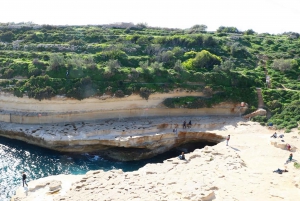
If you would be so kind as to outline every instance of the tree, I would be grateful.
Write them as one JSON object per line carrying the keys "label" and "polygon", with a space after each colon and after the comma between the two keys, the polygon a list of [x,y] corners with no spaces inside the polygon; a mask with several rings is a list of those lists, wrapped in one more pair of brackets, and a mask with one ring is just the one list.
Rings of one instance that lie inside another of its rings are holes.
{"label": "tree", "polygon": [[49,66],[51,71],[52,70],[59,70],[59,68],[65,65],[64,56],[62,54],[56,53],[54,53],[50,55]]}
{"label": "tree", "polygon": [[0,40],[6,42],[12,42],[12,41],[14,37],[14,36],[13,32],[9,31],[5,32],[0,35]]}
{"label": "tree", "polygon": [[141,97],[147,100],[148,100],[149,97],[151,93],[151,90],[146,87],[141,87],[139,91],[141,92],[139,93]]}
{"label": "tree", "polygon": [[180,47],[174,47],[172,51],[175,57],[178,59],[182,58],[182,56],[183,56],[185,51],[183,51],[185,50]]}
{"label": "tree", "polygon": [[251,29],[247,29],[249,30],[244,31],[244,35],[252,35],[256,33]]}
{"label": "tree", "polygon": [[33,68],[31,69],[30,69],[28,73],[28,77],[34,76],[38,76],[42,74],[42,70],[37,68]]}
{"label": "tree", "polygon": [[235,27],[230,27],[220,26],[217,30],[218,33],[239,33],[239,30]]}
{"label": "tree", "polygon": [[240,45],[237,41],[236,43],[233,43],[230,47],[230,52],[232,56],[237,57],[246,57],[248,55],[248,51],[246,50],[244,46]]}
{"label": "tree", "polygon": [[222,64],[218,66],[219,65],[215,65],[213,70],[216,71],[220,70],[225,71],[233,70],[235,67],[234,63],[232,61],[228,60],[225,61],[220,63]]}
{"label": "tree", "polygon": [[139,76],[139,72],[134,68],[131,68],[130,75],[129,73],[128,78],[132,80],[132,81],[137,80]]}
{"label": "tree", "polygon": [[12,78],[14,73],[14,70],[10,68],[8,69],[6,69],[3,74],[3,77],[6,78]]}
{"label": "tree", "polygon": [[150,43],[149,42],[148,37],[144,36],[140,36],[136,41],[136,43],[142,46],[142,45],[146,45]]}
{"label": "tree", "polygon": [[156,56],[156,60],[159,62],[161,62],[167,65],[168,67],[170,64],[170,63],[174,62],[175,56],[174,58],[174,53],[171,51],[165,51],[163,52],[162,52]]}
{"label": "tree", "polygon": [[206,47],[212,47],[216,45],[217,44],[215,40],[212,36],[205,36],[203,39],[203,45]]}
{"label": "tree", "polygon": [[84,64],[85,64],[87,69],[91,69],[92,70],[96,68],[97,66],[95,62],[94,63],[94,59],[92,55],[88,55],[84,60]]}
{"label": "tree", "polygon": [[292,59],[275,59],[271,67],[276,70],[278,70],[282,71],[282,72],[291,70],[296,67],[298,66],[298,62],[296,60]]}
{"label": "tree", "polygon": [[84,62],[85,62],[83,58],[80,55],[76,54],[72,54],[67,60],[66,62],[69,68],[82,68],[84,66]]}
{"label": "tree", "polygon": [[197,24],[193,26],[189,29],[189,33],[206,32],[207,26],[202,24],[201,25]]}
{"label": "tree", "polygon": [[113,59],[109,60],[106,64],[108,67],[111,73],[112,72],[113,73],[117,71],[120,67],[119,61],[117,60],[111,60]]}
{"label": "tree", "polygon": [[181,61],[179,60],[177,60],[174,65],[173,69],[177,72],[182,72],[183,70],[183,66]]}
{"label": "tree", "polygon": [[210,53],[209,51],[203,50],[201,52],[197,53],[196,57],[192,60],[192,66],[194,69],[198,69],[205,68],[209,70],[211,70],[212,69],[214,65],[219,65],[221,63],[222,59],[219,57],[215,55]]}
{"label": "tree", "polygon": [[140,61],[139,64],[140,67],[145,70],[146,69],[149,67],[149,61]]}
{"label": "tree", "polygon": [[82,46],[86,44],[82,39],[76,40],[74,39],[68,42],[70,45],[78,46]]}
{"label": "tree", "polygon": [[136,27],[140,29],[143,29],[148,27],[148,24],[146,23],[140,23],[136,24]]}

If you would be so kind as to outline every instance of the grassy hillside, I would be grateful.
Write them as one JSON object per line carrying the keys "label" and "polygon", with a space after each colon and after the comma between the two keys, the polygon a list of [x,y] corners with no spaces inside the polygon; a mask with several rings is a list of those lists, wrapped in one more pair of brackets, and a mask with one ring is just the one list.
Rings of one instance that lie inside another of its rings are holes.
{"label": "grassy hillside", "polygon": [[[171,107],[175,104],[182,104],[189,108],[209,106],[214,103],[226,100],[248,102],[253,111],[257,106],[256,86],[262,88],[266,108],[272,115],[271,119],[257,118],[261,123],[273,122],[280,127],[289,129],[297,126],[300,120],[299,104],[300,76],[299,64],[300,60],[299,34],[290,32],[278,35],[258,34],[251,30],[241,32],[233,27],[221,27],[215,32],[205,32],[205,26],[196,25],[186,30],[148,27],[144,24],[135,25],[127,23],[113,25],[91,26],[72,26],[28,25],[24,24],[12,25],[0,23],[0,80],[1,90],[13,93],[20,98],[24,95],[40,100],[59,95],[81,99],[93,96],[99,96],[104,93],[121,97],[134,93],[138,93],[146,99],[154,92],[166,92],[170,90],[179,88],[189,90],[204,91],[211,99],[186,97],[181,100],[166,100],[165,104]],[[268,88],[266,84],[266,74],[272,79]]]}

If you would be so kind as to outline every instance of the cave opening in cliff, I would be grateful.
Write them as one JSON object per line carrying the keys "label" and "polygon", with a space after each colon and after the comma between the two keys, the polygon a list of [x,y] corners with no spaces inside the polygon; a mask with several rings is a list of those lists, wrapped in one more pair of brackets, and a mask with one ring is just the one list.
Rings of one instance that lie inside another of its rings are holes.
{"label": "cave opening in cliff", "polygon": [[179,156],[182,152],[188,153],[192,152],[196,149],[201,149],[205,147],[206,146],[213,146],[217,144],[218,143],[201,140],[194,140],[196,141],[192,141],[185,143],[183,143],[166,151],[162,151],[159,149],[164,149],[164,147],[157,147],[156,149],[152,150],[144,148],[135,148],[115,147],[105,151],[99,154],[103,156],[103,157],[109,159],[109,160],[122,161],[138,161],[141,163],[161,163],[165,160]]}

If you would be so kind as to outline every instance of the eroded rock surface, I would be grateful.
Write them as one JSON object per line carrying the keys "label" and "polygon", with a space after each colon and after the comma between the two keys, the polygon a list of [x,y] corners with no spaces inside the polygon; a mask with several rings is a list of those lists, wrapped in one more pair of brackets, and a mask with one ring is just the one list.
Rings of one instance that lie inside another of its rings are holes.
{"label": "eroded rock surface", "polygon": [[[25,201],[34,200],[44,201],[53,200],[57,201],[108,200],[193,200],[201,201],[204,200],[272,200],[298,200],[299,196],[299,170],[295,168],[293,163],[284,164],[289,155],[288,151],[277,148],[270,144],[270,135],[275,132],[260,126],[258,123],[242,121],[237,123],[227,119],[222,128],[218,127],[209,131],[224,136],[230,134],[231,138],[227,147],[225,141],[211,147],[206,147],[202,149],[197,149],[193,152],[186,155],[186,160],[180,160],[177,158],[171,158],[161,163],[147,165],[134,172],[124,172],[121,170],[114,170],[106,172],[100,170],[96,171],[91,171],[84,175],[78,176],[71,184],[70,179],[66,179],[61,175],[49,178],[49,180],[60,180],[62,183],[62,189],[56,194],[46,194],[50,189],[46,186],[29,193],[27,195],[17,192],[15,200]],[[285,135],[285,140],[291,142],[296,148],[300,147],[298,139],[293,137],[298,132],[297,130]],[[273,173],[279,168],[289,170],[281,174]],[[293,154],[295,160],[300,160],[300,155],[297,150]],[[44,186],[43,179],[40,186]],[[29,182],[30,189],[33,182]],[[64,184],[69,181],[68,187]]]}
{"label": "eroded rock surface", "polygon": [[[113,119],[109,120],[89,122],[83,122],[60,124],[29,125],[15,124],[0,122],[0,135],[6,137],[21,140],[31,144],[59,151],[76,153],[98,152],[111,158],[122,161],[138,160],[152,157],[167,151],[182,144],[192,141],[205,141],[218,143],[224,140],[224,136],[215,134],[209,131],[215,129],[222,129],[225,125],[223,120],[216,120],[212,122],[210,117],[188,117],[193,122],[190,128],[182,129],[182,121],[190,121],[185,117],[177,117],[175,118],[146,118],[140,119],[136,118],[119,120]],[[235,117],[224,117],[237,121],[241,119]],[[115,148],[123,148],[123,150],[115,150]],[[176,132],[173,131],[176,127]],[[132,149],[140,149],[138,150],[131,150]]]}

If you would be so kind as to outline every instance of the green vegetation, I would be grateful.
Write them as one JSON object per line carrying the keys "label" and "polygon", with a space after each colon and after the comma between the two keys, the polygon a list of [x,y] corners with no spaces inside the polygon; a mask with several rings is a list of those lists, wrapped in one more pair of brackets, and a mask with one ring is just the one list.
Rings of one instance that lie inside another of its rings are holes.
{"label": "green vegetation", "polygon": [[300,169],[300,164],[296,162],[294,162],[294,167],[298,169]]}
{"label": "green vegetation", "polygon": [[[249,113],[257,108],[256,86],[262,88],[263,98],[267,109],[270,114],[269,118],[257,117],[253,119],[264,125],[271,122],[279,128],[285,128],[287,132],[293,128],[298,127],[300,119],[299,101],[300,97],[300,47],[299,33],[289,32],[277,35],[272,35],[267,33],[259,34],[250,29],[243,33],[234,27],[221,27],[215,32],[206,32],[206,25],[195,25],[188,29],[175,29],[148,27],[147,25],[126,23],[97,26],[76,26],[24,25],[20,24],[12,27],[8,24],[0,23],[0,90],[13,93],[19,97],[26,96],[40,100],[47,99],[57,95],[62,95],[79,99],[106,94],[120,98],[133,93],[138,94],[146,100],[155,92],[166,92],[176,89],[191,91],[202,91],[206,97],[184,97],[165,100],[164,104],[169,107],[180,107],[193,108],[210,107],[214,104],[224,101],[247,102],[250,106]],[[269,88],[265,83],[267,73],[271,77],[271,82]]]}

